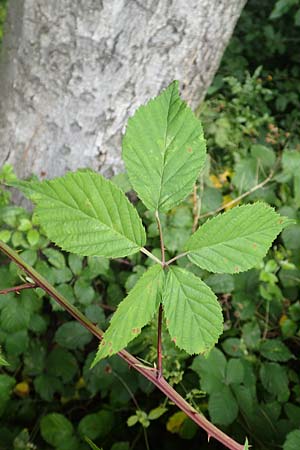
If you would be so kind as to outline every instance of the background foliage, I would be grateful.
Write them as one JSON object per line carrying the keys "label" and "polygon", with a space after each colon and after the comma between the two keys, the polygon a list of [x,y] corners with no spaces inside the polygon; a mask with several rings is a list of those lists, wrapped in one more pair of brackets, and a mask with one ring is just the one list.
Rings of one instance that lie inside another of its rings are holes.
{"label": "background foliage", "polygon": [[[215,292],[223,306],[225,329],[218,346],[207,359],[200,356],[192,358],[177,349],[164,332],[164,352],[167,378],[185,396],[220,426],[242,442],[246,434],[256,450],[273,450],[283,445],[284,450],[300,447],[300,385],[299,380],[300,318],[299,286],[300,276],[300,179],[299,98],[300,51],[299,41],[300,7],[298,0],[250,0],[241,18],[218,73],[199,112],[205,127],[210,161],[199,181],[200,215],[204,215],[247,192],[274,172],[272,179],[239,202],[261,199],[276,207],[280,213],[297,220],[297,225],[285,230],[261,265],[242,275],[210,274],[193,266],[184,258],[178,262],[183,267],[197,272]],[[169,404],[143,379],[116,357],[103,361],[93,369],[88,370],[98,343],[38,290],[0,296],[0,338],[2,367],[0,373],[0,448],[17,450],[30,448],[72,450],[89,448],[83,439],[85,435],[107,450],[143,449],[160,442],[160,449],[202,448],[219,449],[215,442],[207,446],[206,437],[184,415]],[[2,189],[0,197],[0,238],[20,251],[21,255],[102,328],[107,327],[111,313],[151,263],[138,255],[112,262],[99,258],[86,258],[65,254],[49,244],[34,216],[10,203],[8,193]],[[189,197],[185,203],[162,217],[163,225],[168,228],[165,241],[169,258],[182,249],[193,225],[193,198]],[[156,328],[154,322],[131,345],[129,349],[153,367],[156,349]],[[22,283],[16,267],[0,256],[0,289]],[[155,252],[160,253],[159,238],[154,216],[138,202],[137,207],[141,213]],[[3,167],[0,176],[1,184],[15,176],[9,167]],[[126,191],[131,190],[127,178],[121,175],[114,180]],[[0,1],[0,31],[4,7]]]}
{"label": "background foliage", "polygon": [[0,0],[0,45],[1,45],[3,34],[3,25],[5,20],[6,14],[7,4],[7,0]]}

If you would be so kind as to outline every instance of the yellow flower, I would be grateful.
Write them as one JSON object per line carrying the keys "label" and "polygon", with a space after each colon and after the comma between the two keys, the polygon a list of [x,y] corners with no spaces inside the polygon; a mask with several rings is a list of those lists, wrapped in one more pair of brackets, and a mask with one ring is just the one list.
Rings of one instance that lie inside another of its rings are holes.
{"label": "yellow flower", "polygon": [[22,381],[15,386],[14,390],[15,394],[22,398],[27,397],[29,394],[30,390],[29,383],[26,381]]}

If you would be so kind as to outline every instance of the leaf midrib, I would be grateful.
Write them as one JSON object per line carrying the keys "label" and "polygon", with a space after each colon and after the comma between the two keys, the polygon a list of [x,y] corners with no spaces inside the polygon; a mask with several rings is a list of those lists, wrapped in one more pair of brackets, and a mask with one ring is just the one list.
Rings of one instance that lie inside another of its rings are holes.
{"label": "leaf midrib", "polygon": [[174,85],[173,83],[172,90],[172,91],[169,98],[167,114],[166,123],[166,127],[164,139],[164,148],[163,152],[162,171],[160,177],[159,192],[157,201],[156,210],[158,210],[161,202],[161,196],[163,184],[163,180],[166,162],[166,157],[169,146],[169,144],[167,147],[166,142],[168,133],[169,123],[169,118],[171,102],[174,92]]}

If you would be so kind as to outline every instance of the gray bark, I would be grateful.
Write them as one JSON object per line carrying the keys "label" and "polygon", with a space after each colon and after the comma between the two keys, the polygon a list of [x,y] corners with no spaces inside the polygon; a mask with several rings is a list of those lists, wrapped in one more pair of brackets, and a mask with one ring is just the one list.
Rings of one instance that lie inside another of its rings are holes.
{"label": "gray bark", "polygon": [[138,106],[154,96],[174,79],[179,79],[183,96],[194,109],[202,100],[219,64],[222,55],[246,0],[24,0],[10,0],[7,26],[1,58],[0,75],[0,165],[6,162],[12,163],[21,178],[35,172],[40,177],[52,177],[80,167],[90,167],[109,176],[122,168],[121,155],[121,135],[128,118]]}

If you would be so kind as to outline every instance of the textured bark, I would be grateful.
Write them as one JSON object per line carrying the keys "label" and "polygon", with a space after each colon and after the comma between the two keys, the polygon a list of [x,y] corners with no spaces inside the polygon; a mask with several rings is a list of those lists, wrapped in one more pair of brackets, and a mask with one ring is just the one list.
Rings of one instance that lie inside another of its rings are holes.
{"label": "textured bark", "polygon": [[0,111],[0,165],[6,162],[13,163],[19,176],[23,177],[33,172],[40,176],[52,177],[80,167],[91,167],[109,176],[122,168],[121,156],[121,134],[128,117],[142,103],[154,96],[174,79],[180,80],[183,97],[195,108],[202,99],[217,69],[224,50],[246,0],[24,0],[10,0],[7,26],[1,58],[0,83],[1,98]]}

